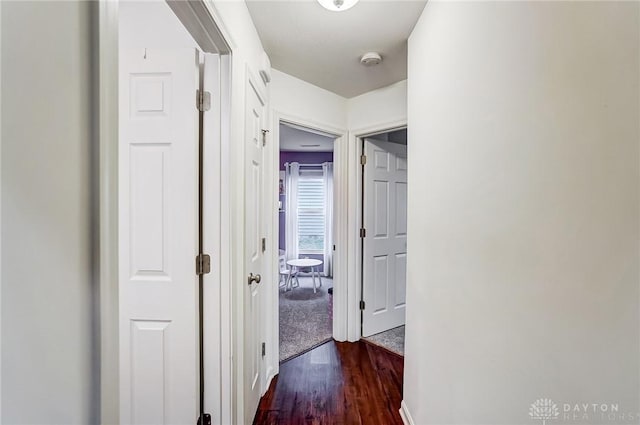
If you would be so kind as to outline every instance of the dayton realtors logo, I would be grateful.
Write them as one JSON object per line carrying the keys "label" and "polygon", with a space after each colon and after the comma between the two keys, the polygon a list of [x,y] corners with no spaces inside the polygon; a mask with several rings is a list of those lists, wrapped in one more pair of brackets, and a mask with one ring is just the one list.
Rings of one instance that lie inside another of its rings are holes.
{"label": "dayton realtors logo", "polygon": [[529,415],[532,420],[541,420],[543,425],[548,425],[546,421],[557,420],[560,422],[579,423],[599,423],[597,424],[611,423],[638,424],[640,420],[640,412],[633,412],[621,411],[619,403],[563,403],[557,404],[552,400],[548,398],[540,398],[530,405]]}
{"label": "dayton realtors logo", "polygon": [[541,398],[532,403],[530,407],[529,414],[532,419],[542,420],[542,425],[546,425],[547,420],[557,419],[560,414],[559,410],[556,404],[550,399],[545,399]]}

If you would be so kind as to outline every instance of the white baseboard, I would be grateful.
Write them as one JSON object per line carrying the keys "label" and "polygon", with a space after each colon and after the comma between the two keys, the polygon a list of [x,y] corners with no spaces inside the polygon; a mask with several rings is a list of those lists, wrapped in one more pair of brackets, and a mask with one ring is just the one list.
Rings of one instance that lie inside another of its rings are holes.
{"label": "white baseboard", "polygon": [[401,407],[399,410],[400,415],[404,424],[407,425],[415,425],[407,406],[404,400],[401,403]]}
{"label": "white baseboard", "polygon": [[263,395],[267,392],[270,387],[271,383],[273,379],[277,374],[277,373],[274,367],[269,367],[266,373],[266,378],[267,376],[265,387],[262,394]]}

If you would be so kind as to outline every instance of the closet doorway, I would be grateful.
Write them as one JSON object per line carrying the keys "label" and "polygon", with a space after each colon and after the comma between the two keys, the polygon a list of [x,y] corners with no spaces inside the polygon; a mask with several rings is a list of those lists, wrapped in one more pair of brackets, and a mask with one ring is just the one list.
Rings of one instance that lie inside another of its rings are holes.
{"label": "closet doorway", "polygon": [[279,123],[280,146],[279,159],[279,222],[278,259],[279,283],[278,287],[279,329],[279,361],[283,362],[303,353],[331,339],[333,330],[334,205],[334,173],[333,169],[335,136],[288,123]]}
{"label": "closet doorway", "polygon": [[362,190],[361,219],[365,234],[361,239],[362,255],[361,259],[362,269],[361,291],[362,309],[362,337],[371,342],[399,355],[404,355],[406,295],[407,224],[407,129],[403,128],[362,138],[361,143],[364,160],[361,168]]}

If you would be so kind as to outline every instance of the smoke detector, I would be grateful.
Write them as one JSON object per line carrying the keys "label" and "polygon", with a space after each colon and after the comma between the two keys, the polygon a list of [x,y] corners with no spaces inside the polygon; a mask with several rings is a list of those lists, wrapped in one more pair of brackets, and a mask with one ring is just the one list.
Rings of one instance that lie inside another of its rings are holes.
{"label": "smoke detector", "polygon": [[360,61],[364,66],[372,66],[377,65],[382,62],[382,58],[380,54],[376,52],[368,52],[363,55]]}
{"label": "smoke detector", "polygon": [[325,8],[331,11],[337,11],[335,12],[343,11],[347,10],[354,6],[359,0],[318,0],[319,3]]}

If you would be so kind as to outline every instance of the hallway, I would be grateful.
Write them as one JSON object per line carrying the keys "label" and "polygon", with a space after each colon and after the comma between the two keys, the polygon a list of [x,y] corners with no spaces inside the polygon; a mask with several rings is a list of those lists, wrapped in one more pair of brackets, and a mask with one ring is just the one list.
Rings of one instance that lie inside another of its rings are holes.
{"label": "hallway", "polygon": [[[219,0],[0,1],[0,424],[132,424],[251,424],[484,425],[489,424],[640,425],[640,1]],[[319,260],[335,284],[330,296],[328,278],[320,290],[305,283],[285,293],[280,284],[288,261]],[[288,222],[299,236],[281,244],[279,229]],[[405,145],[390,134],[406,131],[406,149],[381,149],[382,143]],[[281,129],[315,134],[314,140],[282,137]],[[285,163],[298,163],[304,169],[288,181]],[[288,154],[330,153],[307,162]],[[402,356],[370,343],[393,344]],[[280,342],[287,339],[296,350],[280,350]]]}
{"label": "hallway", "polygon": [[366,342],[340,343],[332,340],[302,355],[284,363],[280,366],[280,374],[273,381],[270,388],[261,400],[253,425],[292,424],[312,423],[317,424],[384,424],[403,424],[398,411],[402,398],[403,358]]}

